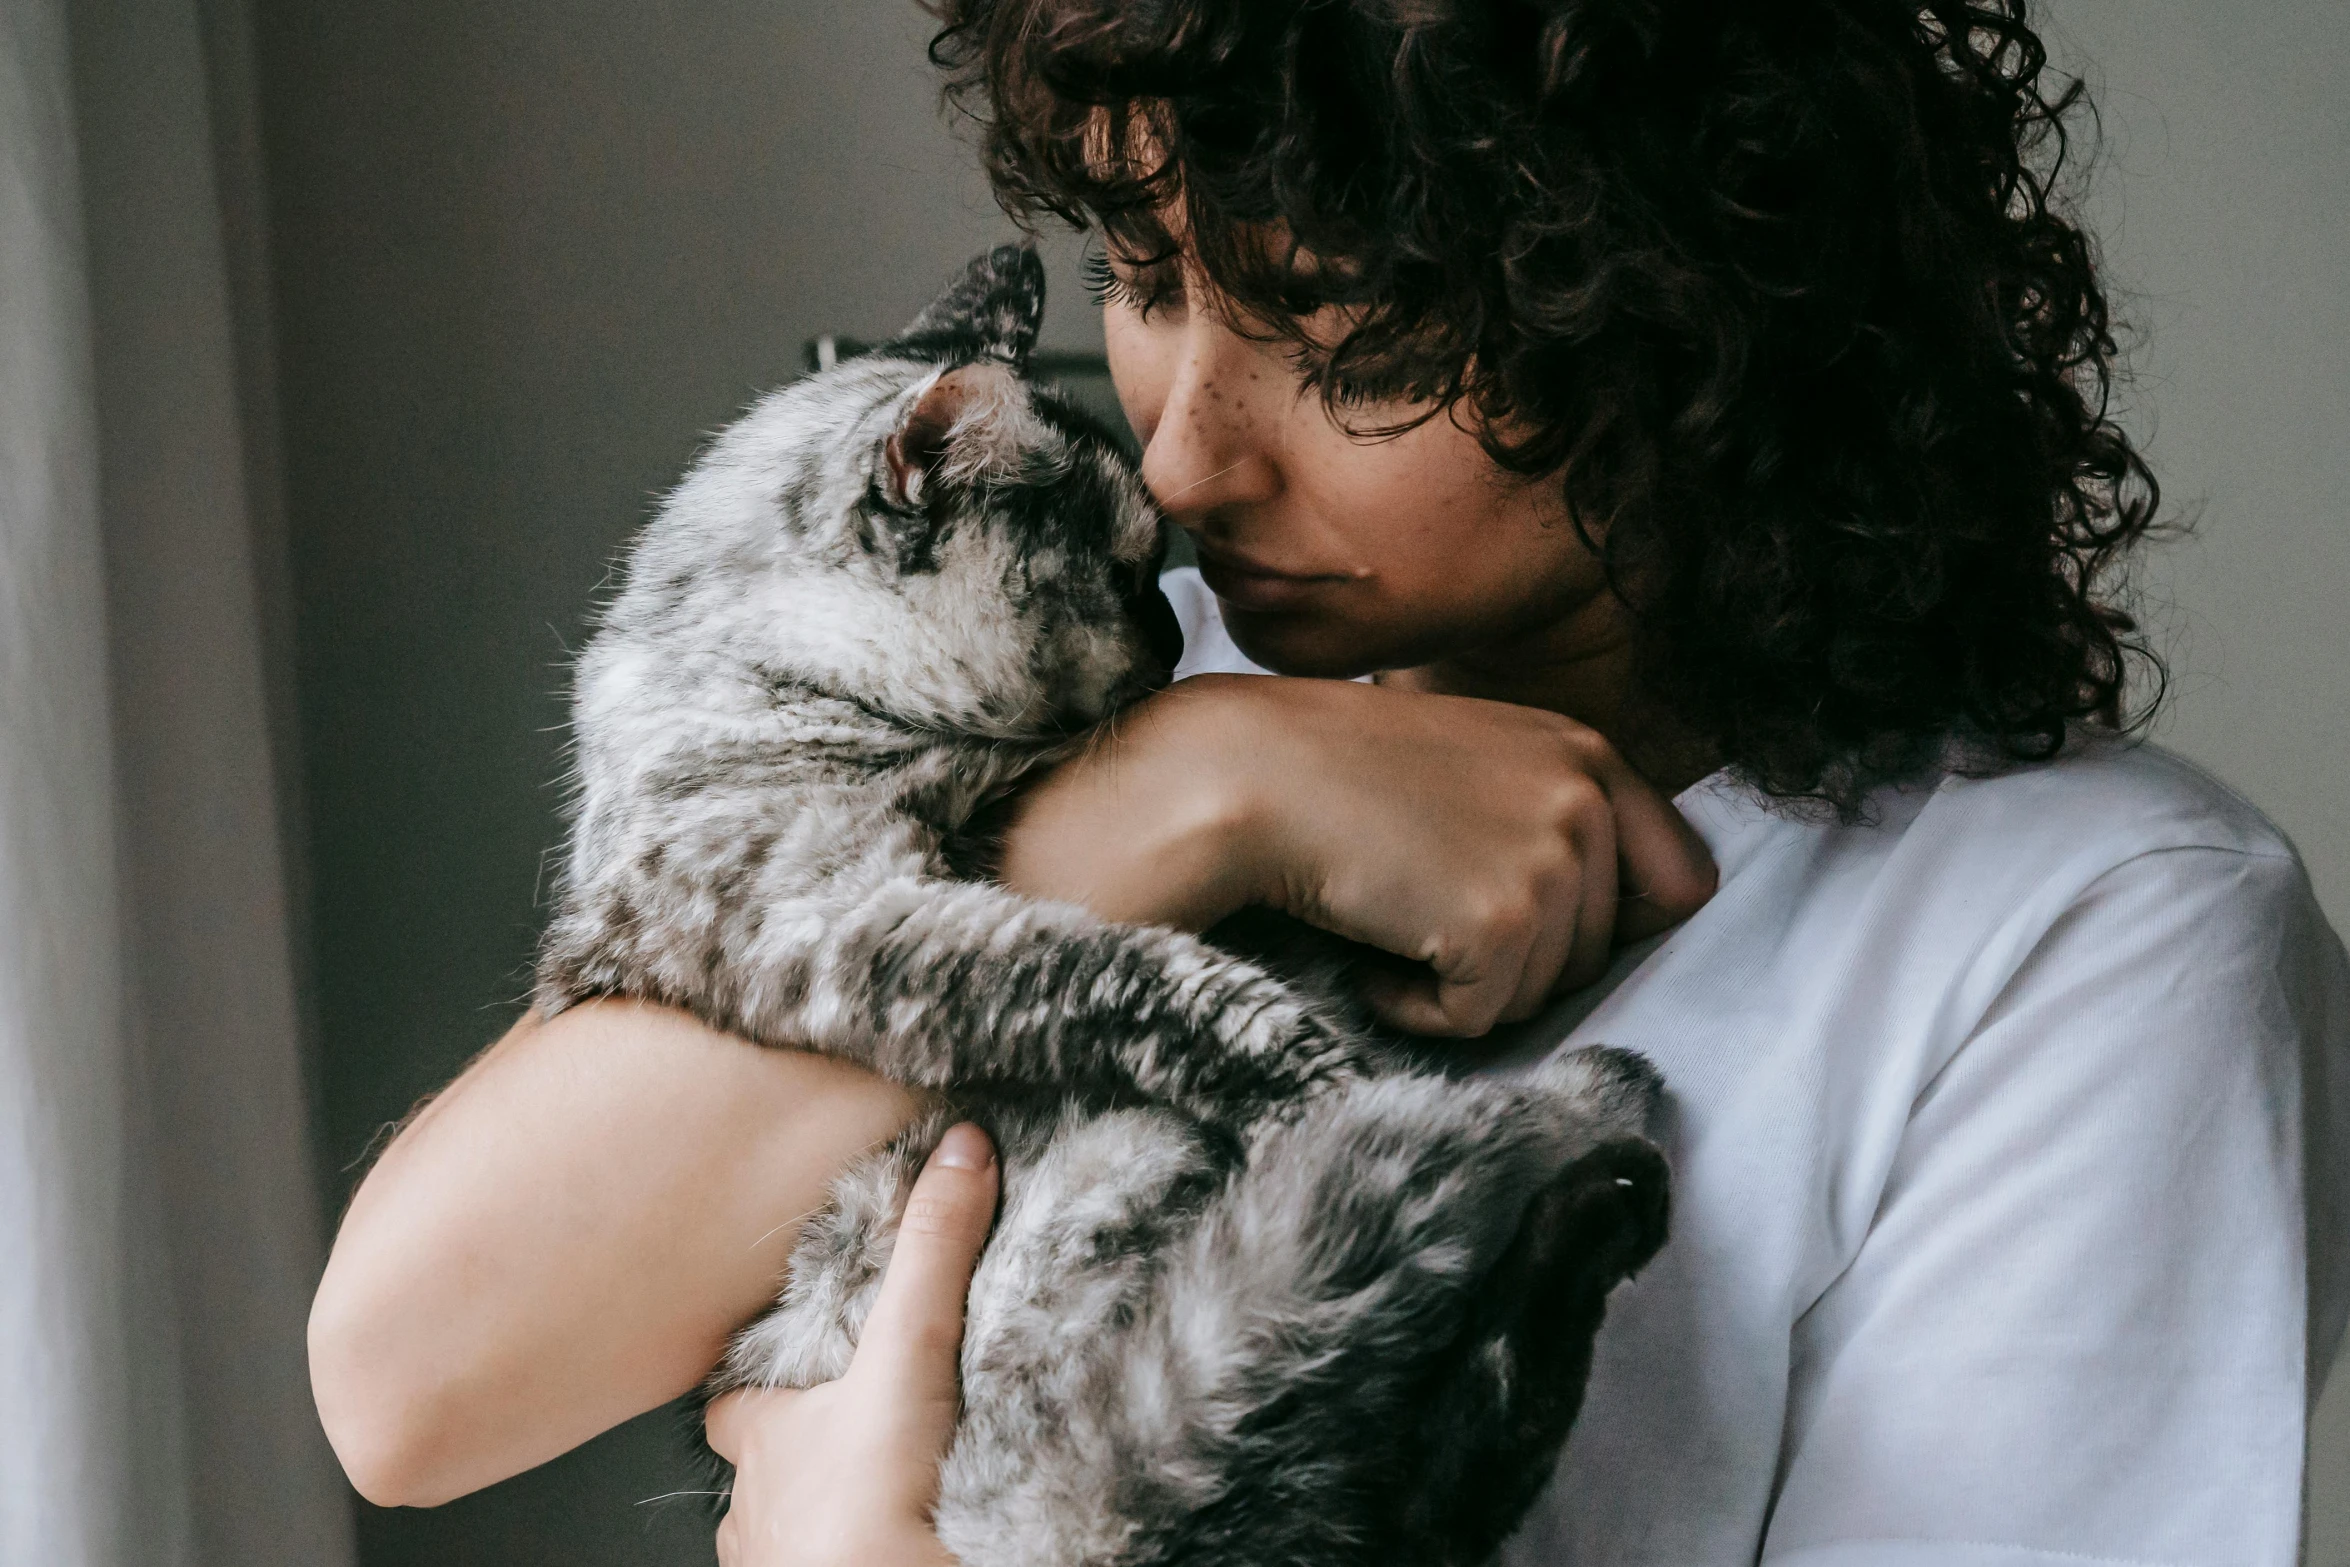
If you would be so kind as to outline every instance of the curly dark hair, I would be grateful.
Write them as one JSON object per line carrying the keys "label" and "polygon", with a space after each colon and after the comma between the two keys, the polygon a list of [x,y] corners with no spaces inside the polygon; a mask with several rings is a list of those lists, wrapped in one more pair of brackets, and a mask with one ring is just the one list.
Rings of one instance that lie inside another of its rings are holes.
{"label": "curly dark hair", "polygon": [[[1645,688],[1764,790],[1853,810],[1868,789],[1962,750],[1972,766],[2055,755],[2076,720],[2120,724],[2132,663],[2161,668],[2113,600],[2121,558],[2155,523],[2160,491],[2109,407],[2118,349],[2090,239],[2062,199],[2069,121],[2087,108],[2080,82],[2059,76],[2018,0],[941,0],[932,51],[954,100],[983,125],[986,166],[1007,209],[1026,223],[1057,214],[1138,262],[1188,251],[1238,320],[1288,338],[1334,410],[1401,395],[1464,412],[1498,463],[1562,482],[1571,513],[1638,617]],[[1311,340],[1301,318],[1327,304],[1350,307],[1343,340]]]}

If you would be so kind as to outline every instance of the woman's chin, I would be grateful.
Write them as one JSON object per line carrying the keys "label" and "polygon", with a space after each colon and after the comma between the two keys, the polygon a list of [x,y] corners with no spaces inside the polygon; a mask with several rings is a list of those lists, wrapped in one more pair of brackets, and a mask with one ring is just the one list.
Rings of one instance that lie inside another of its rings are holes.
{"label": "woman's chin", "polygon": [[1336,615],[1318,607],[1278,610],[1248,610],[1226,600],[1219,605],[1225,630],[1237,647],[1252,662],[1279,675],[1348,680],[1413,661],[1395,647],[1392,629],[1364,625],[1354,617]]}

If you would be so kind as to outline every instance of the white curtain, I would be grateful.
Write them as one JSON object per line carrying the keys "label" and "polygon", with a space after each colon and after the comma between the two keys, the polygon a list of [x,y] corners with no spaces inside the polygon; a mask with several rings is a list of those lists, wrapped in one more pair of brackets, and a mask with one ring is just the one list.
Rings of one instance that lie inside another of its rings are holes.
{"label": "white curtain", "polygon": [[352,1561],[350,1510],[306,1396],[301,1325],[322,1249],[297,1023],[269,711],[255,525],[267,463],[266,333],[239,278],[238,232],[221,215],[256,211],[238,10],[189,0],[0,0],[0,1567],[338,1567]]}
{"label": "white curtain", "polygon": [[[0,345],[0,1259],[0,1558],[5,1564],[130,1562],[139,1541],[164,1547],[149,1560],[185,1559],[185,1495],[171,1448],[178,1412],[154,1422],[149,1390],[174,1386],[170,1315],[131,1289],[137,1183],[127,1180],[129,1073],[117,902],[95,437],[78,187],[62,15],[44,0],[0,0]],[[141,1356],[161,1358],[162,1376],[142,1374]]]}

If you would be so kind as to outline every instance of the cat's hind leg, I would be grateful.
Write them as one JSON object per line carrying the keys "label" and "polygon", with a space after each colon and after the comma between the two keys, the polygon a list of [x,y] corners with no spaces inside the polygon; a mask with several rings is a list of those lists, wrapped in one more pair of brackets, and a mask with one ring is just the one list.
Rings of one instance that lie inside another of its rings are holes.
{"label": "cat's hind leg", "polygon": [[[1163,1260],[1223,1185],[1237,1148],[1205,1127],[1164,1109],[1135,1107],[1095,1114],[1075,1105],[1031,1102],[1016,1106],[966,1106],[933,1115],[838,1178],[828,1207],[810,1219],[793,1256],[781,1301],[735,1338],[704,1398],[737,1386],[807,1386],[845,1374],[876,1296],[914,1176],[950,1120],[968,1111],[996,1136],[1004,1179],[1000,1212],[970,1286],[961,1358],[964,1415],[942,1476],[941,1528],[959,1541],[958,1559],[973,1567],[1058,1567],[1115,1560],[1125,1533],[1117,1498],[1126,1480],[1121,1465],[1100,1462],[1119,1437],[1100,1417],[1124,1404],[1100,1397],[1101,1382],[1118,1368],[1110,1351],[1144,1308]],[[713,1457],[720,1486],[729,1478]]]}
{"label": "cat's hind leg", "polygon": [[[1118,1406],[1095,1421],[1118,1439],[1092,1445],[1122,1466],[1115,1489],[1155,1559],[1314,1564],[1476,1561],[1500,1539],[1548,1472],[1578,1406],[1606,1293],[1662,1244],[1666,1177],[1662,1156],[1637,1136],[1637,1113],[1655,1100],[1655,1074],[1612,1052],[1513,1085],[1403,1076],[1350,1085],[1319,1098],[1293,1119],[1259,1127],[1241,1171],[1170,1254],[1146,1310],[1105,1354],[1112,1368],[1096,1395]],[[1072,1450],[1059,1463],[1110,1462]]]}
{"label": "cat's hind leg", "polygon": [[807,1387],[836,1379],[847,1371],[861,1327],[876,1295],[909,1190],[926,1157],[955,1117],[942,1108],[925,1115],[892,1140],[852,1163],[832,1182],[825,1205],[806,1217],[788,1261],[777,1304],[734,1336],[721,1363],[701,1391],[705,1398],[739,1387]]}

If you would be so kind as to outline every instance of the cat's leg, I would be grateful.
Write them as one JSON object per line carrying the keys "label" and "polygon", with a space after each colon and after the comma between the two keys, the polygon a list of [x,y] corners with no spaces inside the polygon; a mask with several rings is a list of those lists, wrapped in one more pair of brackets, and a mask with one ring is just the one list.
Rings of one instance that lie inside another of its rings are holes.
{"label": "cat's leg", "polygon": [[1376,1061],[1372,1046],[1341,1026],[1308,994],[1187,934],[1163,928],[1111,925],[1074,906],[1029,900],[992,885],[919,880],[887,885],[864,898],[800,954],[806,987],[760,1019],[782,1037],[809,1038],[906,1083],[942,1087],[961,1082],[1047,1083],[1114,1094],[1132,1092],[1215,1116],[1232,1104],[1257,1105],[1359,1075]]}
{"label": "cat's leg", "polygon": [[[807,1222],[778,1305],[735,1337],[702,1399],[740,1386],[809,1386],[844,1374],[880,1286],[910,1190],[922,1163],[949,1121],[969,1110],[995,1137],[1004,1174],[1000,1212],[969,1289],[961,1361],[964,1414],[948,1461],[962,1492],[1027,1502],[980,1539],[964,1539],[957,1557],[969,1567],[1055,1567],[1115,1560],[1121,1536],[1113,1497],[1082,1488],[1103,1478],[1055,1463],[1063,1446],[1091,1449],[1100,1434],[1088,1426],[1104,1366],[1099,1346],[1115,1340],[1148,1299],[1160,1260],[1220,1188],[1233,1151],[1190,1119],[1163,1109],[1128,1108],[1094,1115],[1070,1104],[966,1105],[930,1116],[837,1180],[828,1207]],[[714,1491],[732,1484],[724,1463],[707,1454]]]}
{"label": "cat's leg", "polygon": [[578,994],[623,993],[676,1004],[762,1043],[834,1053],[911,1085],[941,1088],[970,1083],[1053,1083],[1094,1096],[1131,1094],[1201,1110],[1285,1096],[1360,1073],[1372,1050],[1313,999],[1249,963],[1175,930],[1111,925],[1072,905],[1037,902],[991,884],[945,881],[877,854],[826,882],[745,875],[722,895],[696,867],[712,856],[673,850],[636,856],[572,895],[550,930],[541,965],[540,1006],[551,1011]]}
{"label": "cat's leg", "polygon": [[[1253,1137],[1245,1167],[1169,1257],[1146,1312],[1097,1354],[1109,1362],[1089,1424],[1116,1432],[1039,1464],[1048,1472],[1116,1464],[1096,1478],[1163,1558],[1343,1563],[1478,1561],[1531,1498],[1573,1420],[1606,1293],[1662,1243],[1666,1175],[1660,1155],[1636,1137],[1655,1077],[1609,1055],[1520,1086],[1397,1077],[1347,1086]],[[940,1515],[974,1531],[1012,1502],[948,1494]]]}
{"label": "cat's leg", "polygon": [[1473,1316],[1439,1367],[1417,1418],[1403,1429],[1409,1445],[1398,1461],[1394,1509],[1400,1531],[1441,1543],[1441,1561],[1484,1562],[1513,1531],[1552,1475],[1584,1396],[1608,1294],[1651,1257],[1665,1236],[1668,1176],[1660,1153],[1641,1143],[1611,1143],[1589,1153],[1556,1176],[1529,1204],[1513,1246],[1489,1276]]}

